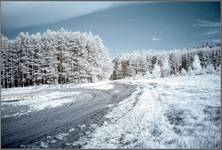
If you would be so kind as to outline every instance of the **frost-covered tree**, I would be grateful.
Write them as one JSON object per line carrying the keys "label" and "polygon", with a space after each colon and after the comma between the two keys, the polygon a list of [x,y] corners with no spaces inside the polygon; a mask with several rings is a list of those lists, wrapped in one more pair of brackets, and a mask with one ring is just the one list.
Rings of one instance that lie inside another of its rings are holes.
{"label": "frost-covered tree", "polygon": [[161,68],[159,64],[157,62],[154,66],[154,67],[152,71],[152,77],[155,78],[160,78],[161,76]]}
{"label": "frost-covered tree", "polygon": [[187,75],[187,71],[183,68],[182,67],[181,74],[182,76],[186,76]]}
{"label": "frost-covered tree", "polygon": [[192,65],[193,69],[196,75],[197,74],[201,74],[202,72],[202,67],[200,63],[200,59],[199,59],[198,55],[195,55],[194,58]]}
{"label": "frost-covered tree", "polygon": [[220,74],[221,74],[221,64],[219,65],[218,66],[216,70],[217,73]]}
{"label": "frost-covered tree", "polygon": [[161,77],[165,77],[174,75],[178,75],[187,74],[202,74],[203,72],[202,68],[206,68],[211,63],[216,69],[220,64],[220,55],[221,49],[219,45],[213,46],[204,46],[197,48],[185,49],[181,49],[169,51],[146,51],[148,52],[142,51],[135,51],[131,53],[123,54],[117,57],[113,60],[114,68],[112,79],[119,79],[129,77],[135,77],[136,74],[141,73],[144,77],[148,70],[151,73],[154,67],[157,62],[160,66],[161,73]]}
{"label": "frost-covered tree", "polygon": [[9,45],[8,44],[9,42],[7,38],[2,35],[1,36],[1,48],[0,52],[1,58],[1,83],[2,87],[8,87],[8,82],[7,78],[9,70],[8,71],[9,65],[8,63],[7,65],[7,60],[9,56],[9,47],[8,47]]}
{"label": "frost-covered tree", "polygon": [[190,65],[188,68],[187,74],[188,76],[192,76],[196,74],[195,73],[193,69],[192,69]]}
{"label": "frost-covered tree", "polygon": [[170,75],[171,69],[169,62],[169,58],[166,56],[165,56],[162,61],[161,72],[161,77],[166,77]]}
{"label": "frost-covered tree", "polygon": [[42,55],[41,42],[40,44],[41,38],[40,32],[32,36],[32,42],[31,40],[32,46],[31,44],[32,48],[31,51],[33,51],[32,62],[32,79],[33,85],[37,85],[41,84],[42,80],[41,67],[43,59]]}
{"label": "frost-covered tree", "polygon": [[61,29],[62,30],[55,31],[47,30],[47,32],[30,35],[27,33],[20,33],[14,40],[9,40],[2,35],[2,44],[1,55],[2,59],[1,68],[1,83],[2,87],[16,87],[32,85],[46,84],[69,83],[92,82],[99,80],[107,80],[111,75],[113,66],[109,58],[107,49],[104,45],[102,39],[97,35],[93,35],[91,32],[87,33],[74,32]]}
{"label": "frost-covered tree", "polygon": [[209,74],[216,73],[216,71],[213,65],[211,64],[210,64],[204,69],[204,73]]}
{"label": "frost-covered tree", "polygon": [[150,70],[147,70],[144,76],[145,80],[146,79],[152,78],[152,74],[148,71]]}
{"label": "frost-covered tree", "polygon": [[139,80],[139,79],[143,79],[143,77],[142,73],[139,72],[139,73],[135,75],[134,79]]}
{"label": "frost-covered tree", "polygon": [[122,71],[122,65],[120,60],[118,59],[120,58],[116,58],[116,60],[115,58],[113,62],[114,64],[114,69],[113,73],[111,77],[113,78],[111,79],[115,79],[114,80],[123,78]]}

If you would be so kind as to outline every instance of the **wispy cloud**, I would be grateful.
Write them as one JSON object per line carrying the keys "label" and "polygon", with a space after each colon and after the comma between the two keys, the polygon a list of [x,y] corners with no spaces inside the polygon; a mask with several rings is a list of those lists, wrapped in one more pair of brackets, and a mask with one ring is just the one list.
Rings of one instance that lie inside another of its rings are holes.
{"label": "wispy cloud", "polygon": [[193,27],[199,27],[197,26],[202,27],[220,27],[220,22],[217,22],[205,20],[197,20],[196,20],[194,25],[193,23]]}
{"label": "wispy cloud", "polygon": [[152,40],[155,41],[159,41],[160,39],[161,38],[153,37]]}
{"label": "wispy cloud", "polygon": [[207,31],[206,34],[209,35],[214,35],[219,33],[219,31],[217,30],[209,30],[211,31]]}

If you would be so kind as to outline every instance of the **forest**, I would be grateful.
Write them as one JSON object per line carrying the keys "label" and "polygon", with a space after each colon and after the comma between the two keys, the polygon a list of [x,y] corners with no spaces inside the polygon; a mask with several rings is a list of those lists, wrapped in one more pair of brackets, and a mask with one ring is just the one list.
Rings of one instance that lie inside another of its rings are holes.
{"label": "forest", "polygon": [[132,53],[124,54],[119,56],[113,60],[114,66],[114,70],[111,78],[114,80],[119,79],[128,78],[132,79],[147,78],[153,78],[173,76],[183,75],[181,76],[190,75],[196,75],[212,73],[219,72],[220,70],[220,66],[221,48],[219,44],[210,45],[206,43],[200,47],[188,49],[179,49],[168,51],[157,51],[153,50],[147,51],[136,51]]}
{"label": "forest", "polygon": [[109,55],[108,50],[103,43],[103,40],[98,35],[94,35],[90,32],[84,32],[84,33],[65,30],[63,28],[57,31],[48,30],[43,33],[30,34],[21,32],[15,39],[10,40],[1,34],[1,39],[2,43],[1,48],[1,84],[3,88],[20,87],[44,84],[84,83],[87,82],[93,82],[110,79],[112,80],[129,78],[132,79],[165,77],[175,75],[189,75],[209,73],[213,73],[220,70],[220,44],[212,45],[206,44],[200,47],[189,49],[182,49],[167,51],[136,51],[132,53],[123,54],[116,57],[112,60]]}
{"label": "forest", "polygon": [[14,40],[10,40],[1,35],[2,42],[1,55],[2,60],[1,64],[1,84],[3,88],[16,87],[20,87],[32,85],[47,84],[79,83],[86,82],[94,82],[98,80],[108,79],[111,73],[112,65],[109,59],[107,48],[104,45],[102,39],[98,36],[91,33],[92,32],[86,33],[74,32],[61,29],[62,30],[54,31],[48,30],[43,33],[39,33],[31,35],[27,33],[20,33]]}

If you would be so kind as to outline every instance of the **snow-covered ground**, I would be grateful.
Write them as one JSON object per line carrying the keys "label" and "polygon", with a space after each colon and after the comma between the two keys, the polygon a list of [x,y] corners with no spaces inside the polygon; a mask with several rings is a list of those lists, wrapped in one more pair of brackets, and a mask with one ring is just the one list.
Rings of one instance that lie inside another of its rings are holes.
{"label": "snow-covered ground", "polygon": [[87,143],[83,148],[215,148],[220,146],[221,129],[220,128],[220,75],[202,75],[202,76],[182,77],[178,77],[144,80],[131,80],[119,81],[122,82],[138,85],[138,89],[128,98],[123,101],[108,114],[106,116],[109,120],[95,130],[92,134],[88,136],[90,140],[86,142],[86,137],[79,140],[80,143]]}
{"label": "snow-covered ground", "polygon": [[[78,98],[88,93],[75,92],[75,88],[103,90],[117,90],[111,83],[124,83],[130,86],[137,86],[136,90],[128,97],[113,107],[112,110],[105,115],[106,121],[100,126],[91,123],[89,128],[93,129],[84,134],[80,139],[64,144],[70,147],[79,145],[83,148],[216,148],[220,147],[221,128],[220,117],[221,103],[220,94],[221,90],[220,83],[220,75],[216,74],[209,74],[207,75],[162,78],[145,80],[128,80],[108,81],[74,86],[71,84],[59,86],[46,86],[8,89],[2,91],[3,101],[2,105],[18,106],[27,105],[30,107],[30,111],[37,111],[45,109],[49,107],[56,107],[72,101],[78,102]],[[71,133],[77,130],[73,127],[56,135],[47,137],[47,142],[39,140],[39,147],[50,147],[50,142],[54,143],[71,137]],[[86,125],[82,123],[81,128],[86,128]],[[30,92],[24,93],[25,90]],[[65,88],[65,90],[57,90]]]}
{"label": "snow-covered ground", "polygon": [[[111,81],[100,81],[102,82],[93,83],[89,83],[77,85],[72,84],[58,85],[45,85],[29,87],[17,88],[2,89],[1,105],[4,106],[15,107],[24,106],[28,106],[28,110],[25,109],[19,112],[15,112],[9,115],[4,115],[3,113],[2,118],[3,118],[27,115],[32,112],[37,111],[43,110],[49,108],[54,108],[63,105],[67,103],[75,102],[80,98],[78,97],[88,96],[88,97],[92,96],[86,93],[81,93],[81,91],[76,91],[72,92],[75,88],[90,89],[109,90],[113,88],[114,87],[111,83]],[[4,108],[2,108],[2,111],[4,111]]]}

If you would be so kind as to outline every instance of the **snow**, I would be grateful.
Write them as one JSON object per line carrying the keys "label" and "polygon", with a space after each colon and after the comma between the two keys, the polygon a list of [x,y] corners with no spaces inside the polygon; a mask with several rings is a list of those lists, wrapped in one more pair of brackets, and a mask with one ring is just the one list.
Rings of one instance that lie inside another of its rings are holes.
{"label": "snow", "polygon": [[[22,110],[22,111],[7,115],[3,115],[2,117],[4,118],[9,117],[19,117],[24,115],[28,115],[30,113],[35,111],[39,111],[43,110],[47,108],[53,108],[64,105],[64,104],[74,102],[82,95],[80,94],[84,94],[84,96],[90,96],[92,95],[87,95],[87,93],[76,92],[72,92],[72,90],[77,88],[101,90],[111,90],[115,87],[114,86],[111,81],[100,81],[102,82],[90,83],[79,84],[49,85],[44,85],[38,86],[17,88],[3,89],[2,92],[2,106],[7,105],[16,107],[21,106],[27,106],[29,110]],[[63,90],[66,89],[68,90]]]}
{"label": "snow", "polygon": [[70,127],[69,132],[72,132],[76,130],[73,128],[71,128]]}
{"label": "snow", "polygon": [[74,83],[67,84],[49,85],[41,85],[37,86],[21,87],[12,88],[4,89],[6,88],[1,89],[2,91],[2,97],[1,101],[10,101],[23,100],[27,100],[33,97],[34,96],[36,96],[44,94],[44,96],[49,97],[65,96],[65,93],[58,92],[50,93],[46,93],[41,91],[49,90],[53,90],[55,91],[59,89],[70,88],[82,88],[93,89],[106,90],[110,90],[114,88],[114,86],[111,81],[101,81],[99,82],[94,83],[90,83],[72,84]]}
{"label": "snow", "polygon": [[161,69],[159,65],[157,63],[156,65],[155,63],[154,68],[152,72],[153,79],[154,78],[160,78],[161,76]]}
{"label": "snow", "polygon": [[[138,85],[137,90],[128,98],[123,101],[108,114],[105,117],[109,119],[100,127],[97,127],[95,131],[91,134],[91,138],[83,148],[218,148],[220,144],[220,87],[220,76],[213,74],[211,75],[205,75],[186,77],[174,77],[145,80],[122,80],[118,82],[130,83]],[[83,143],[84,138],[79,140]]]}
{"label": "snow", "polygon": [[52,137],[51,136],[47,136],[47,139],[51,139]]}
{"label": "snow", "polygon": [[[3,116],[3,118],[6,117],[20,116],[30,114],[28,113],[35,111],[39,111],[48,108],[54,108],[65,104],[68,103],[76,101],[77,98],[80,93],[81,92],[61,92],[57,91],[49,92],[50,93],[43,91],[40,93],[36,94],[31,92],[33,92],[32,90],[31,91],[25,91],[29,94],[13,95],[9,95],[8,93],[12,93],[9,89],[7,94],[7,92],[5,90],[3,93],[3,95],[2,100],[3,98],[2,105],[10,105],[15,107],[20,106],[27,106],[29,107],[28,111],[17,112],[17,113],[12,114]],[[22,88],[18,88],[16,89],[20,89]],[[6,96],[4,96],[4,95],[8,95]],[[18,101],[13,101],[16,100]],[[22,96],[22,100],[21,98]]]}
{"label": "snow", "polygon": [[45,143],[41,141],[40,146],[42,148],[48,148],[48,147],[47,143]]}
{"label": "snow", "polygon": [[86,88],[91,89],[106,90],[110,90],[114,88],[114,86],[111,81],[99,81],[101,82],[92,83],[88,83],[82,84],[76,87],[86,87],[84,88],[88,87]]}
{"label": "snow", "polygon": [[220,53],[221,47],[215,45],[210,47],[206,45],[206,46],[198,48],[190,49],[183,49],[175,51],[161,51],[157,50],[156,52],[139,51],[131,53],[126,53],[121,55],[117,57],[113,60],[114,66],[114,70],[111,78],[115,80],[118,79],[128,78],[135,79],[139,79],[142,75],[142,78],[154,78],[174,76],[184,75],[182,76],[191,75],[198,75],[210,72],[205,70],[208,65],[212,64],[215,70],[219,71],[218,67],[220,66]]}
{"label": "snow", "polygon": [[202,72],[202,68],[199,57],[197,56],[199,55],[195,55],[194,58],[194,60],[192,64],[193,64],[193,68],[196,74],[201,74]]}
{"label": "snow", "polygon": [[63,138],[69,135],[68,133],[60,133],[56,135],[55,138],[59,140],[65,139]]}
{"label": "snow", "polygon": [[216,71],[213,65],[211,64],[207,66],[205,70],[205,73],[210,73],[208,74],[212,73],[216,73]]}
{"label": "snow", "polygon": [[58,141],[56,140],[52,140],[51,143],[56,143]]}
{"label": "snow", "polygon": [[58,83],[62,84],[67,83],[85,83],[104,80],[109,78],[112,71],[112,64],[108,52],[108,50],[103,43],[103,40],[97,35],[93,35],[92,32],[86,32],[82,33],[65,30],[61,28],[60,30],[56,31],[46,30],[48,31],[31,35],[22,32],[14,39],[9,39],[2,35],[2,47],[0,50],[2,61],[1,69],[4,71],[1,74],[1,84],[3,88],[20,87],[43,84],[54,84]]}
{"label": "snow", "polygon": [[86,127],[86,125],[85,124],[81,124],[79,127],[82,129]]}
{"label": "snow", "polygon": [[[137,87],[130,96],[115,105],[110,104],[106,106],[113,109],[105,115],[105,120],[101,127],[96,124],[82,124],[78,126],[82,129],[89,128],[93,131],[89,131],[78,140],[66,144],[70,146],[80,145],[84,147],[81,148],[139,148],[141,149],[146,148],[183,148],[187,149],[192,148],[200,149],[211,148],[219,148],[221,138],[220,119],[220,111],[221,107],[220,94],[221,90],[220,85],[220,74],[210,74],[198,75],[190,74],[190,76],[172,76],[164,78],[156,78],[148,79],[105,81],[94,83],[89,83],[78,85],[70,84],[54,86],[45,86],[21,88],[15,88],[3,90],[3,100],[2,105],[21,106],[25,105],[29,107],[28,111],[19,112],[3,117],[9,117],[29,114],[30,112],[44,110],[44,109],[57,107],[67,103],[76,102],[82,94],[86,95],[87,93],[74,92],[70,90],[77,88],[97,90],[112,90],[118,93],[118,89],[114,87],[113,82],[118,83],[124,83],[129,86],[133,85]],[[49,143],[41,141],[39,143],[40,147],[50,147],[50,143],[55,143],[60,140],[66,140],[75,130],[75,128],[71,128],[64,132],[47,137],[52,141]]]}

